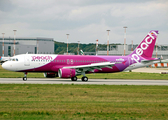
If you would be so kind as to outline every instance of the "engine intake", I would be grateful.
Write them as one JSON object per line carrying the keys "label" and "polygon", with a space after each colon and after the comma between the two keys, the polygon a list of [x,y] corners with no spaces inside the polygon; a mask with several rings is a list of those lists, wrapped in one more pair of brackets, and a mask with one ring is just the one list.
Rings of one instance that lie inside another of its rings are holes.
{"label": "engine intake", "polygon": [[63,69],[59,69],[58,72],[58,76],[61,78],[71,78],[76,76],[76,72],[75,69],[67,69],[61,68]]}

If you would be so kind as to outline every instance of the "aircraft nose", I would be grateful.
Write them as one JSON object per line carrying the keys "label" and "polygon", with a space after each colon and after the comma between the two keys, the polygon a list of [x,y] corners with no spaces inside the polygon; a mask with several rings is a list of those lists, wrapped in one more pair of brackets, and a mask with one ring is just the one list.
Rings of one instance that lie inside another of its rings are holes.
{"label": "aircraft nose", "polygon": [[2,69],[3,68],[7,70],[9,70],[9,65],[5,63],[3,63],[2,65]]}

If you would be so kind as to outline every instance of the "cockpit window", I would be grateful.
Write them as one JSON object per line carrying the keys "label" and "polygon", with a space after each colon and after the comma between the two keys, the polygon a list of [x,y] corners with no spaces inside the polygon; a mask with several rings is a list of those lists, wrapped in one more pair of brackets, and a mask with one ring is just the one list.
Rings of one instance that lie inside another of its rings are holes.
{"label": "cockpit window", "polygon": [[18,58],[12,58],[10,59],[8,60],[10,61],[18,61]]}

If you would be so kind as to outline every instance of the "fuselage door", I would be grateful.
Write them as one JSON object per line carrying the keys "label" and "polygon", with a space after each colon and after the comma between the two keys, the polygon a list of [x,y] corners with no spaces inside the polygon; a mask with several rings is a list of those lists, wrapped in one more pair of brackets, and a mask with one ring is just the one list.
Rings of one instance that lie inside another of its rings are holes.
{"label": "fuselage door", "polygon": [[26,66],[30,66],[30,61],[29,56],[25,55],[27,56],[24,56],[24,65]]}

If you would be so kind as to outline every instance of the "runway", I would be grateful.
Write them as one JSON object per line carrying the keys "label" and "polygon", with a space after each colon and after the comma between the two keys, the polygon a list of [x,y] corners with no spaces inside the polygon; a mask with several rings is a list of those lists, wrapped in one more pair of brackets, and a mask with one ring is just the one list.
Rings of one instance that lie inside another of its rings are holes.
{"label": "runway", "polygon": [[69,79],[65,79],[49,78],[28,78],[28,80],[27,81],[23,81],[22,78],[0,78],[0,84],[82,84],[99,85],[164,85],[168,86],[168,80],[134,80],[126,79],[128,80],[118,79],[89,79],[89,81],[88,82],[84,82],[80,80],[76,81],[72,81]]}

